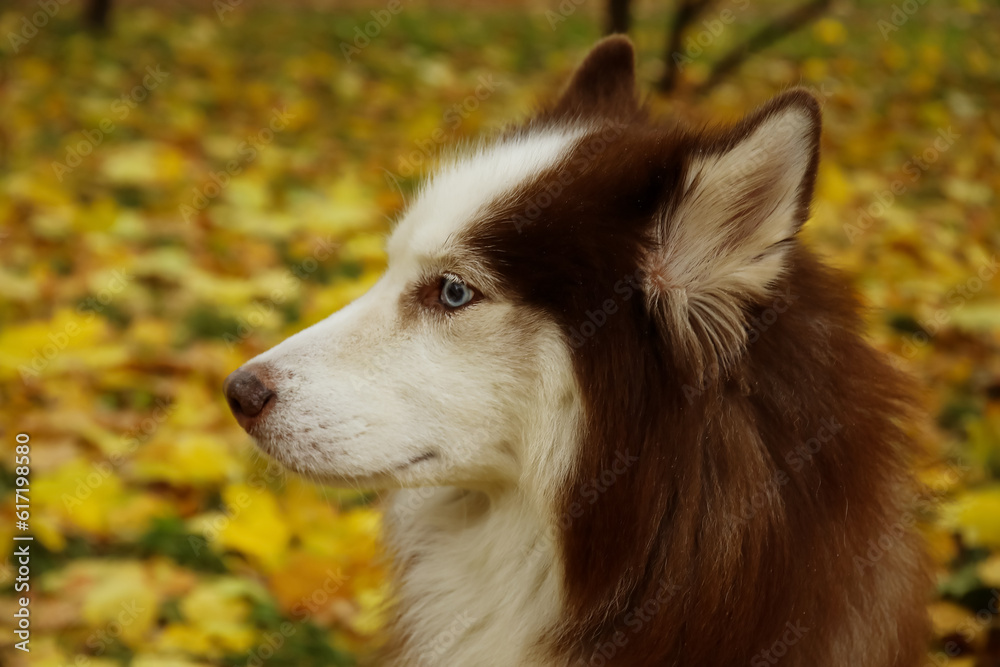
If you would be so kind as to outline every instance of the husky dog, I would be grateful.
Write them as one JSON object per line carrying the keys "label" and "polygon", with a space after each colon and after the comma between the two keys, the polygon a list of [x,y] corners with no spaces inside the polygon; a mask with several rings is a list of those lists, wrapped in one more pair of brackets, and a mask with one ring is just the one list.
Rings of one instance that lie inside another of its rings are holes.
{"label": "husky dog", "polygon": [[823,265],[796,235],[808,216],[819,159],[820,107],[800,89],[781,94],[728,129],[698,129],[652,121],[637,98],[632,45],[616,36],[597,43],[559,98],[525,123],[445,164],[425,183],[387,241],[388,269],[365,296],[245,364],[227,379],[225,391],[234,415],[263,451],[290,469],[323,483],[386,490],[385,540],[394,556],[394,607],[381,664],[470,667],[706,665],[910,667],[924,655],[928,576],[907,503],[914,493],[906,467],[914,446],[900,425],[915,414],[908,381],[865,341],[857,301],[840,275]]}

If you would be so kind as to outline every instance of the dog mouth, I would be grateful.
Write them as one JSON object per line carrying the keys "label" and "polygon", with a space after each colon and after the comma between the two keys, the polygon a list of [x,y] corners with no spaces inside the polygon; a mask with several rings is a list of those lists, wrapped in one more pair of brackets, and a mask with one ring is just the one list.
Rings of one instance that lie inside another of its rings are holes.
{"label": "dog mouth", "polygon": [[[253,439],[258,449],[290,471],[303,476],[315,482],[331,484],[355,484],[368,480],[375,482],[390,480],[407,471],[425,462],[440,458],[436,450],[427,450],[404,461],[375,471],[352,474],[329,469],[325,470],[307,465],[301,458],[295,455],[289,444],[273,438],[260,437],[255,435]],[[317,447],[316,443],[312,443],[312,447]]]}

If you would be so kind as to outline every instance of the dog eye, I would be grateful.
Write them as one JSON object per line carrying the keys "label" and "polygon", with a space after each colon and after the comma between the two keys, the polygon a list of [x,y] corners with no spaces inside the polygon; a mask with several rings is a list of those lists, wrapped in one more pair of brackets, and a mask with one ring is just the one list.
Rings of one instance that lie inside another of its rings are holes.
{"label": "dog eye", "polygon": [[469,304],[475,296],[475,292],[467,285],[455,277],[449,276],[445,276],[442,281],[439,300],[444,306],[451,309],[457,309]]}

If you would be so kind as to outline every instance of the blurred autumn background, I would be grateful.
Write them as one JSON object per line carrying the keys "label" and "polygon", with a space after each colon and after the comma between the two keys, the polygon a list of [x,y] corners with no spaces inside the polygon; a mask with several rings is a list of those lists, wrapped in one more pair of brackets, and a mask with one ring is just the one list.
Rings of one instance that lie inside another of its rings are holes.
{"label": "blurred autumn background", "polygon": [[0,544],[14,545],[15,433],[31,436],[31,655],[14,649],[15,576],[8,545],[0,569],[0,665],[179,667],[193,665],[352,665],[378,641],[380,606],[387,594],[378,542],[378,499],[360,492],[318,488],[261,461],[229,413],[220,390],[224,377],[247,359],[350,302],[374,282],[384,265],[382,238],[414,185],[441,150],[526,116],[537,102],[554,95],[590,45],[607,29],[626,27],[638,46],[640,76],[656,113],[730,120],[793,84],[810,88],[824,106],[823,161],[808,241],[848,274],[870,304],[870,337],[923,385],[934,424],[918,433],[932,454],[919,467],[927,490],[915,503],[937,567],[937,596],[929,602],[936,632],[927,665],[1000,665],[1000,300],[998,198],[1000,180],[1000,6],[995,2],[737,0],[613,3],[585,0],[453,2],[440,6],[417,0],[349,4],[218,0],[213,3],[117,3],[104,9],[69,0],[4,3],[0,25]]}

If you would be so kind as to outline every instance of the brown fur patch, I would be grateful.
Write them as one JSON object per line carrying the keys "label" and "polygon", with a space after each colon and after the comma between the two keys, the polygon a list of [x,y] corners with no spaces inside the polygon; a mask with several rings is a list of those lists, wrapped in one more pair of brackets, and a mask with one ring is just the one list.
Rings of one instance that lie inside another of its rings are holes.
{"label": "brown fur patch", "polygon": [[[588,93],[596,96],[598,111],[608,117],[568,157],[468,231],[461,242],[496,274],[504,297],[545,313],[564,331],[583,394],[586,415],[576,472],[563,490],[557,515],[575,517],[559,536],[565,572],[565,621],[550,634],[556,665],[750,665],[778,642],[786,641],[782,665],[916,665],[925,648],[927,578],[920,540],[907,529],[886,558],[867,566],[861,562],[872,541],[906,521],[911,482],[906,466],[913,447],[900,425],[913,414],[910,382],[865,342],[857,302],[841,277],[821,264],[797,239],[788,240],[786,267],[768,294],[743,305],[747,343],[729,352],[733,360],[696,373],[685,347],[646,306],[644,263],[659,214],[678,207],[691,157],[696,151],[721,150],[749,127],[745,123],[721,134],[703,135],[620,113],[633,108],[630,87],[600,81],[598,62],[621,72],[621,39],[615,39],[611,54],[591,54],[561,103],[537,122],[552,123],[581,117]],[[805,220],[817,166],[812,160],[800,196],[800,222]],[[775,295],[784,295],[780,313],[773,306]]]}

